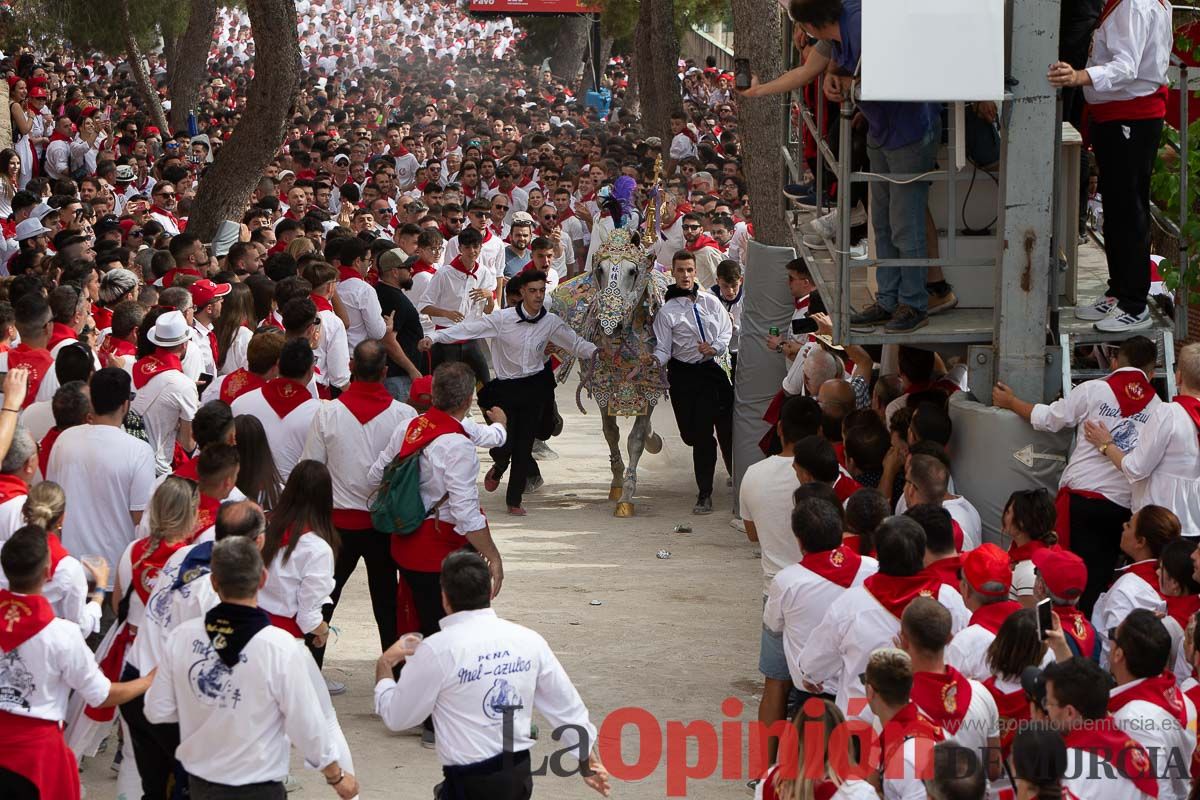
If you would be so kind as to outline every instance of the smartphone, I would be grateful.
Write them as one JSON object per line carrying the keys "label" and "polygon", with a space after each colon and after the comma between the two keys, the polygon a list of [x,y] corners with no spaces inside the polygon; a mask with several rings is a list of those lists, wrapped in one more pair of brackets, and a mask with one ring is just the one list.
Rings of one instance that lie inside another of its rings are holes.
{"label": "smartphone", "polygon": [[749,59],[745,58],[734,58],[735,89],[744,90],[751,88],[751,75]]}
{"label": "smartphone", "polygon": [[1046,598],[1038,602],[1036,606],[1037,614],[1037,623],[1039,639],[1043,641],[1047,639],[1047,632],[1051,630],[1053,626],[1052,619],[1052,607],[1050,598]]}

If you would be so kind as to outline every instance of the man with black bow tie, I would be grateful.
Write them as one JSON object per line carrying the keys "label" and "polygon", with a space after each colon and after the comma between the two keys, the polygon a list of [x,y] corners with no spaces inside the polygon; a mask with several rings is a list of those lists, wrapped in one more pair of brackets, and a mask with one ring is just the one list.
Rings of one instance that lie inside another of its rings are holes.
{"label": "man with black bow tie", "polygon": [[[538,474],[532,455],[534,438],[548,438],[550,432],[542,430],[546,419],[546,406],[552,397],[553,378],[546,365],[545,348],[550,341],[582,359],[592,358],[597,349],[595,345],[582,339],[559,317],[544,308],[547,274],[541,271],[529,270],[514,277],[508,284],[510,291],[519,291],[522,302],[481,318],[465,320],[448,328],[440,329],[421,341],[419,348],[426,351],[435,344],[490,339],[494,370],[497,377],[486,384],[478,396],[481,408],[502,407],[508,419],[508,437],[504,445],[489,451],[495,463],[485,477],[485,489],[494,492],[511,461],[512,468],[506,494],[509,515],[525,516],[522,500],[527,481]],[[536,479],[530,488],[541,485]]]}
{"label": "man with black bow tie", "polygon": [[692,448],[698,498],[693,511],[696,515],[712,513],[712,490],[718,442],[730,472],[733,390],[729,378],[715,359],[727,352],[732,334],[732,320],[718,298],[697,284],[695,255],[687,250],[680,250],[672,257],[672,273],[676,284],[667,290],[666,301],[655,317],[653,328],[656,339],[654,358],[667,367],[671,402],[683,441]]}

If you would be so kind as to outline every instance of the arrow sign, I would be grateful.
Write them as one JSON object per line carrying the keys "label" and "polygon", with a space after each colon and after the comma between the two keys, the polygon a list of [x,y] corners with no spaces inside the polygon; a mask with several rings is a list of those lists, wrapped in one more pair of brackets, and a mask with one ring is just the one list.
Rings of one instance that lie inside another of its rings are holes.
{"label": "arrow sign", "polygon": [[1028,445],[1013,453],[1013,455],[1017,460],[1027,467],[1032,468],[1036,459],[1066,462],[1066,456],[1049,453],[1036,452],[1033,445]]}

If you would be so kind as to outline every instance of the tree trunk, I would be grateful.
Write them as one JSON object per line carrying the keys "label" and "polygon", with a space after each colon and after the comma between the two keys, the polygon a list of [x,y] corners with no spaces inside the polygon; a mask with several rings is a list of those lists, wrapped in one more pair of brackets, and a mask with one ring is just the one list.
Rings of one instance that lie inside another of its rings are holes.
{"label": "tree trunk", "polygon": [[[782,193],[785,168],[780,149],[784,142],[785,98],[775,96],[762,98],[738,98],[738,127],[743,168],[748,184],[754,223],[755,239],[763,244],[785,246],[791,242],[791,234],[785,214],[785,202]],[[774,0],[732,0],[733,18],[736,52],[749,56],[751,71],[765,79],[779,75],[783,69],[781,50],[782,35],[780,9]]]}
{"label": "tree trunk", "polygon": [[147,113],[153,122],[165,134],[168,129],[162,104],[149,75],[147,65],[132,29],[128,0],[119,0],[117,8],[126,49],[126,53],[132,75],[145,104]]}
{"label": "tree trunk", "polygon": [[210,240],[223,220],[240,220],[262,173],[278,150],[284,138],[290,109],[298,92],[300,77],[300,57],[294,0],[246,0],[255,44],[254,78],[248,86],[246,108],[238,125],[200,181],[187,228],[206,241]]}
{"label": "tree trunk", "polygon": [[[599,62],[600,68],[599,79],[603,82],[604,71],[610,58],[614,40],[612,37],[602,35],[600,45],[600,57]],[[585,67],[584,73],[583,92],[594,90],[592,65],[590,64]]]}
{"label": "tree trunk", "polygon": [[217,16],[217,6],[215,0],[192,0],[186,30],[182,33],[168,52],[168,90],[172,102],[170,116],[171,130],[178,131],[186,128],[188,115],[198,104],[206,70],[208,56]]}
{"label": "tree trunk", "polygon": [[586,51],[591,22],[587,15],[574,15],[566,18],[558,29],[558,35],[550,62],[552,74],[574,89],[584,55]]}
{"label": "tree trunk", "polygon": [[[639,78],[640,68],[640,59],[633,54],[625,54],[628,86],[626,90],[623,112],[635,117],[641,117],[640,99],[641,101]],[[642,129],[645,125],[643,120]]]}
{"label": "tree trunk", "polygon": [[671,140],[670,113],[682,109],[682,104],[678,74],[679,44],[674,27],[674,0],[643,0],[639,7],[639,17],[635,32],[638,85],[646,135],[660,137],[665,158]]}

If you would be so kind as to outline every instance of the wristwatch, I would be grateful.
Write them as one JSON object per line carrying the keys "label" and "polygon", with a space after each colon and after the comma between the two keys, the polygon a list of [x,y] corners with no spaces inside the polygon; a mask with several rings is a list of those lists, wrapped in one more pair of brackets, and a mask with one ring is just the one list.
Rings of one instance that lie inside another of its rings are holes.
{"label": "wristwatch", "polygon": [[1107,448],[1114,442],[1111,440],[1106,442],[1099,447],[1099,451],[1102,455],[1106,455]]}

